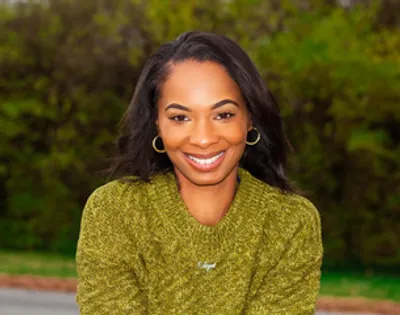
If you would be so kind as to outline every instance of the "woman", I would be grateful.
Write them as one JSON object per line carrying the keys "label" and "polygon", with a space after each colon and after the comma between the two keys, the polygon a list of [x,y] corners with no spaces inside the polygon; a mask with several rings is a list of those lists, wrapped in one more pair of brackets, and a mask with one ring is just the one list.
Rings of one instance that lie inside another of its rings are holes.
{"label": "woman", "polygon": [[295,193],[285,174],[285,139],[278,107],[250,59],[238,45],[226,37],[204,32],[189,32],[162,46],[147,62],[138,81],[132,101],[124,117],[118,144],[119,153],[114,160],[113,173],[119,178],[95,190],[89,198],[84,210],[77,252],[77,265],[79,277],[77,300],[82,314],[92,315],[153,314],[313,314],[319,285],[322,250],[319,214],[311,203]]}

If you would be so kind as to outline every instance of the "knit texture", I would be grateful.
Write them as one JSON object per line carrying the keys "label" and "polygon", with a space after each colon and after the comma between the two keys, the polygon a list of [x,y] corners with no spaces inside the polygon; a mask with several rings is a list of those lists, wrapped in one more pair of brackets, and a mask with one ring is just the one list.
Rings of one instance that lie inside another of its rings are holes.
{"label": "knit texture", "polygon": [[95,190],[89,198],[83,212],[76,258],[78,274],[77,300],[82,315],[189,314],[231,315],[270,314],[288,315],[313,314],[319,285],[323,251],[322,247],[319,215],[317,210],[306,198],[293,194],[285,194],[257,179],[244,169],[238,169],[241,181],[230,209],[216,226],[201,225],[188,211],[180,196],[173,173],[153,176],[151,183],[139,182],[131,183],[115,180]]}

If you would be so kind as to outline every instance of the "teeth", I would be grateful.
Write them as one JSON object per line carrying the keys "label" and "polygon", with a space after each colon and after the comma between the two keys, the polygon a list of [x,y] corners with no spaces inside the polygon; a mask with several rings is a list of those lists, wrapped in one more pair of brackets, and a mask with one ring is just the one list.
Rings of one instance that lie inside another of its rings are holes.
{"label": "teeth", "polygon": [[221,153],[211,158],[207,159],[201,159],[194,157],[190,155],[188,155],[189,158],[195,162],[202,165],[206,165],[214,163],[218,158],[222,156],[224,152],[221,152]]}

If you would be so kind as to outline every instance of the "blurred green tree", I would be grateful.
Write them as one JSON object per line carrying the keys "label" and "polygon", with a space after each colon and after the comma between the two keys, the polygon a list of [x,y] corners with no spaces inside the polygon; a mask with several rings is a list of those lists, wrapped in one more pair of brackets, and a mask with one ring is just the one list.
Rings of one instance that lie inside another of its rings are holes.
{"label": "blurred green tree", "polygon": [[103,181],[93,173],[103,168],[112,151],[119,119],[128,102],[144,61],[159,45],[188,30],[201,30],[222,33],[236,40],[249,52],[272,91],[279,99],[288,134],[295,151],[290,158],[290,174],[300,185],[312,193],[310,199],[318,206],[322,217],[326,264],[360,263],[366,266],[399,266],[400,258],[400,197],[400,47],[399,16],[393,13],[400,5],[393,0],[369,1],[344,6],[340,1],[316,0],[189,1],[129,0],[105,1],[49,0],[35,3],[5,4],[0,5],[0,119],[0,247],[50,250],[73,253],[78,235],[81,210],[88,194]]}

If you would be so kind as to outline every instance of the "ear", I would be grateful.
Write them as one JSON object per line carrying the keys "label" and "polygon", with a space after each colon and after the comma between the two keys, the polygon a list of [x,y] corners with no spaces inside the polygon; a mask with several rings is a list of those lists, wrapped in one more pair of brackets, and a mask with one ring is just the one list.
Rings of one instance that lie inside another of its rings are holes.
{"label": "ear", "polygon": [[161,134],[159,126],[159,121],[157,118],[155,122],[156,126],[158,135],[161,137]]}
{"label": "ear", "polygon": [[247,124],[247,130],[250,131],[253,129],[253,124],[250,114],[249,117]]}

